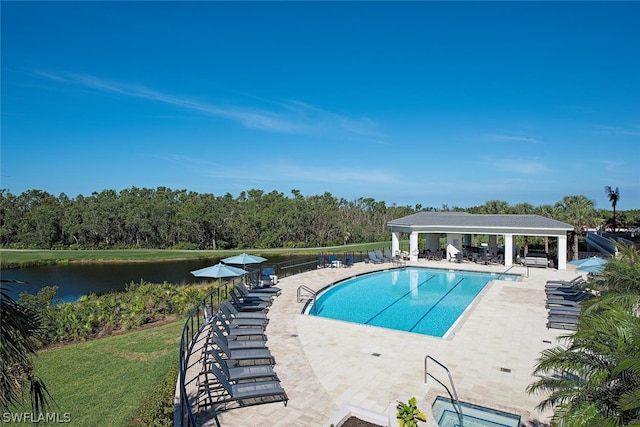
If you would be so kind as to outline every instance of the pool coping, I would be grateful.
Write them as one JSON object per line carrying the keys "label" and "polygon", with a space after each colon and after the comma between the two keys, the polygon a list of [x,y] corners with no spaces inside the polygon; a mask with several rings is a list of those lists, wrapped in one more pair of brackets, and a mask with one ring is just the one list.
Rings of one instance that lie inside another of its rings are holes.
{"label": "pool coping", "polygon": [[[487,288],[493,286],[494,282],[502,279],[496,278],[488,281],[473,299],[465,308],[465,309],[456,319],[442,336],[428,335],[442,339],[453,339],[456,332],[462,327],[464,323],[481,299],[482,295],[487,292]],[[407,265],[395,266],[361,273],[338,280],[327,285],[316,291],[316,299],[326,291],[334,287],[343,283],[360,277],[378,273],[405,269]],[[513,282],[522,280],[523,276],[519,274],[509,273],[499,273],[479,271],[475,270],[461,269],[441,268],[429,266],[413,265],[408,265],[408,267],[413,267],[428,270],[440,270],[444,272],[458,271],[466,273],[484,273],[492,276],[497,275],[509,274],[511,276],[517,276],[517,280],[510,280]],[[304,315],[309,315],[309,306],[312,302],[312,298],[308,298],[300,313]],[[398,329],[386,328],[401,332],[420,333]],[[328,319],[339,321],[350,322],[348,320],[329,318]],[[364,324],[365,326],[385,328],[381,326]],[[322,316],[317,317],[328,318]]]}

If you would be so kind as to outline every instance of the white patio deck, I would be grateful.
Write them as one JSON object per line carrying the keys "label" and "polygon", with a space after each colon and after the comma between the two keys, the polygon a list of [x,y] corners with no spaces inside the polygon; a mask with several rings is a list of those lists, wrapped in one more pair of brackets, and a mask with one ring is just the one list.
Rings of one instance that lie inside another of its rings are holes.
{"label": "white patio deck", "polygon": [[[359,263],[350,268],[325,268],[281,279],[278,284],[283,293],[275,300],[269,312],[268,345],[277,362],[275,369],[290,400],[286,407],[280,402],[228,410],[219,414],[221,426],[322,426],[344,405],[356,406],[378,413],[387,413],[389,405],[416,395],[419,407],[431,416],[431,404],[437,395],[446,395],[446,391],[434,381],[424,384],[424,364],[426,355],[430,355],[448,367],[452,374],[460,400],[522,415],[522,422],[544,423],[551,413],[540,414],[534,409],[542,398],[525,393],[526,386],[537,379],[531,374],[542,350],[558,344],[557,338],[568,331],[547,330],[544,285],[548,279],[571,279],[578,274],[572,269],[564,270],[529,268],[529,276],[518,282],[496,281],[489,284],[459,322],[451,336],[444,339],[320,318],[301,314],[303,304],[296,303],[296,291],[301,284],[317,290],[337,280],[371,271],[393,267],[390,263],[379,265]],[[419,260],[408,265],[483,271],[503,272],[505,267]],[[432,365],[430,369],[441,381],[448,383],[446,373]],[[198,415],[198,425],[215,425],[204,412]],[[526,267],[515,266],[508,272],[527,275]],[[429,425],[436,425],[430,416]]]}

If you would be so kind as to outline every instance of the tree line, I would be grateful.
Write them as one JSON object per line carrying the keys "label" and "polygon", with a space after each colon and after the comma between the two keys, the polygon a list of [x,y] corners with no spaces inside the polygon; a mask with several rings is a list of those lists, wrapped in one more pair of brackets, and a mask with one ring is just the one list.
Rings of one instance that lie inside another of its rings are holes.
{"label": "tree line", "polygon": [[[350,201],[328,194],[305,196],[294,188],[289,196],[277,191],[267,193],[258,189],[247,190],[234,197],[228,193],[222,196],[160,187],[154,189],[132,187],[121,191],[105,190],[71,198],[62,193],[58,197],[41,190],[29,190],[15,196],[8,189],[0,189],[0,246],[6,248],[32,248],[49,249],[68,248],[89,249],[144,248],[167,249],[221,249],[318,247],[389,240],[388,221],[421,211],[455,211],[494,214],[538,214],[574,225],[577,234],[584,227],[602,227],[612,220],[609,211],[595,209],[594,202],[584,196],[567,196],[554,205],[534,206],[528,203],[512,205],[500,200],[491,200],[482,205],[469,208],[449,207],[397,206],[365,197]],[[640,210],[617,212],[616,224],[632,227],[640,227]]]}

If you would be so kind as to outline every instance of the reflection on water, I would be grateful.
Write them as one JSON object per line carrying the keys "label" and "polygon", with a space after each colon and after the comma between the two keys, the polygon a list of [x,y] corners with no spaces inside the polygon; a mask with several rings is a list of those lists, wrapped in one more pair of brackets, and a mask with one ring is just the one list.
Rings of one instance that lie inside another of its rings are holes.
{"label": "reflection on water", "polygon": [[[5,270],[1,271],[2,280],[19,280],[27,284],[11,284],[10,296],[17,298],[20,292],[25,292],[36,294],[42,287],[59,285],[57,296],[61,301],[76,301],[80,296],[90,293],[101,293],[124,290],[131,282],[138,283],[142,281],[154,283],[161,283],[165,282],[179,284],[199,283],[208,279],[196,278],[189,273],[191,271],[209,266],[218,263],[219,259],[196,259],[190,260],[151,262],[119,263],[83,263],[64,265],[35,267]],[[262,264],[247,266],[248,270],[281,262],[290,257],[274,256]]]}

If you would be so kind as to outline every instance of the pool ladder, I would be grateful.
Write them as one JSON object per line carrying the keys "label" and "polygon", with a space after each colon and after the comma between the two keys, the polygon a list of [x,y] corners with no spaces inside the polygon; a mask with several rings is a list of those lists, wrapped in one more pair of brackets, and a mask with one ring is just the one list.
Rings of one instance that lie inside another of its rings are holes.
{"label": "pool ladder", "polygon": [[[430,377],[438,383],[445,388],[452,402],[454,409],[458,416],[459,422],[459,426],[463,427],[463,415],[462,410],[458,396],[454,385],[452,376],[448,368],[444,365],[429,355],[427,355],[424,360],[425,366],[425,377],[424,381],[426,385],[428,377]],[[434,362],[445,370],[448,376],[451,387],[451,392],[447,386],[430,373],[428,371],[428,359]]]}
{"label": "pool ladder", "polygon": [[[315,303],[316,301],[316,293],[317,292],[305,285],[300,285],[297,290],[297,302],[299,303],[303,301],[307,298],[307,306],[311,303],[311,308],[315,313],[316,307]],[[305,308],[306,310],[306,305]]]}

